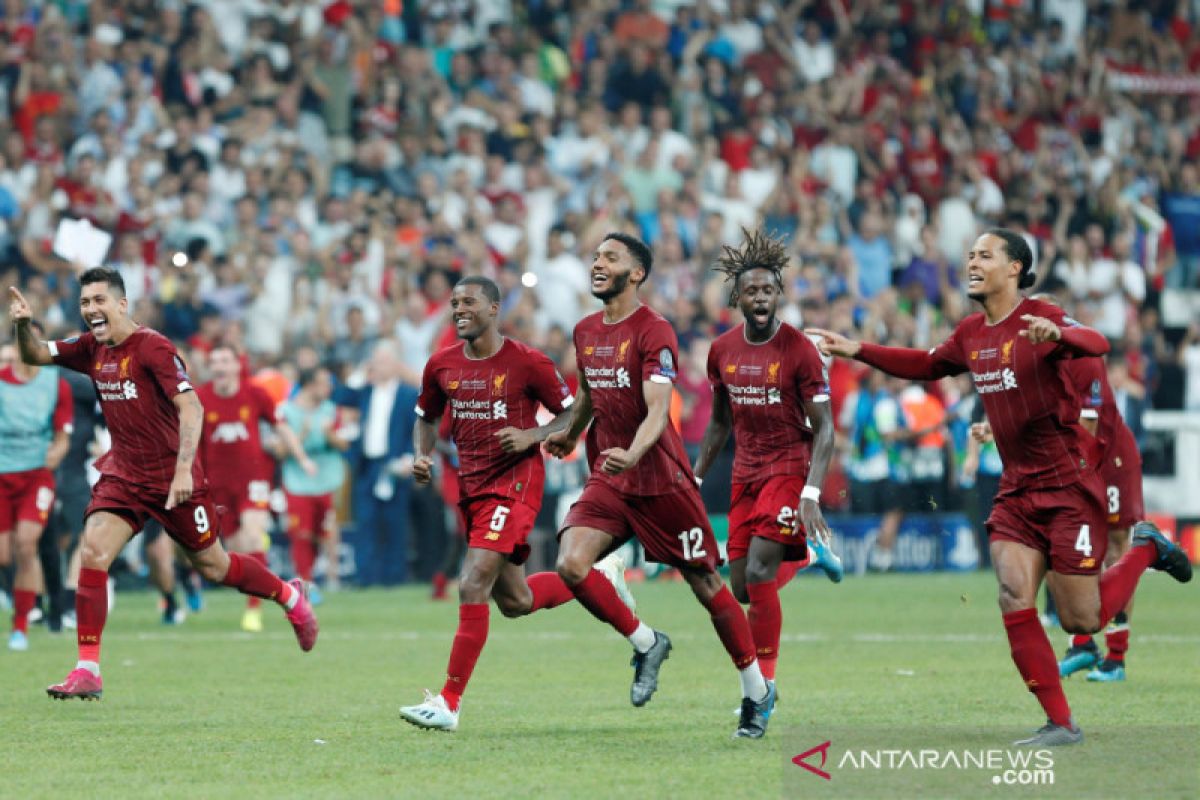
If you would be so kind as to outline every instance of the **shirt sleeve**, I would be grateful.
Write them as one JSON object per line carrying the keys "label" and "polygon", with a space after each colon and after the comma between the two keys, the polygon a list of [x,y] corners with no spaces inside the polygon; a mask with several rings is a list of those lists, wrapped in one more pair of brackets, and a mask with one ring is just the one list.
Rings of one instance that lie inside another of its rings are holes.
{"label": "shirt sleeve", "polygon": [[717,352],[717,348],[714,346],[709,349],[706,365],[707,377],[714,391],[723,388],[723,380],[720,371],[719,357]]}
{"label": "shirt sleeve", "polygon": [[53,363],[62,367],[85,374],[90,374],[90,368],[95,345],[95,340],[93,334],[87,333],[83,335],[62,340],[46,342]]}
{"label": "shirt sleeve", "polygon": [[815,346],[806,336],[800,335],[798,345],[793,351],[795,362],[795,387],[801,402],[828,402],[830,398],[830,391],[826,366]]}
{"label": "shirt sleeve", "polygon": [[641,336],[642,368],[641,380],[659,383],[674,383],[677,376],[677,340],[673,328],[664,320],[656,320],[645,328]]}
{"label": "shirt sleeve", "polygon": [[74,408],[73,397],[69,382],[65,378],[59,377],[57,399],[52,418],[54,432],[64,432],[68,434],[72,433],[74,428]]}
{"label": "shirt sleeve", "polygon": [[529,385],[532,395],[553,414],[557,415],[572,405],[574,400],[567,385],[551,359],[543,354],[538,354],[530,363]]}
{"label": "shirt sleeve", "polygon": [[277,406],[272,398],[262,387],[252,384],[252,390],[258,409],[258,419],[273,425],[284,422],[282,411],[282,406]]}
{"label": "shirt sleeve", "polygon": [[1063,358],[1085,358],[1091,356],[1102,356],[1110,350],[1110,344],[1104,335],[1093,329],[1085,326],[1067,315],[1062,309],[1046,304],[1046,308],[1040,308],[1035,311],[1060,327],[1060,337],[1058,341],[1044,344],[1048,349],[1050,357]]}
{"label": "shirt sleeve", "polygon": [[894,376],[914,380],[928,381],[964,372],[968,369],[959,340],[959,328],[945,342],[927,351],[912,348],[892,347],[869,343],[863,343],[856,358],[860,361]]}
{"label": "shirt sleeve", "polygon": [[164,338],[152,337],[141,347],[141,355],[144,367],[152,374],[154,380],[168,398],[173,398],[177,395],[194,389],[183,362],[170,342]]}
{"label": "shirt sleeve", "polygon": [[1081,402],[1081,419],[1097,419],[1104,404],[1103,397],[1103,374],[1104,366],[1102,360],[1098,358],[1087,358],[1065,362],[1072,371],[1073,382]]}
{"label": "shirt sleeve", "polygon": [[426,364],[423,372],[421,390],[415,405],[415,413],[422,419],[429,421],[437,418],[443,415],[447,398],[437,380],[437,368],[434,359],[430,359]]}

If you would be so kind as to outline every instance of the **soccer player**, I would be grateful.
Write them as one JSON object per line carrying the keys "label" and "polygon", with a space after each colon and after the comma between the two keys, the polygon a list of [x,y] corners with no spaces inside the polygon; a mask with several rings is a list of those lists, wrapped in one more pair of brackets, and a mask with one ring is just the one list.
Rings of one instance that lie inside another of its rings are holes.
{"label": "soccer player", "polygon": [[[1077,395],[1082,401],[1080,424],[1095,437],[1100,448],[1099,471],[1105,485],[1108,542],[1103,567],[1108,569],[1123,556],[1131,545],[1131,529],[1144,515],[1141,457],[1135,437],[1119,413],[1104,359],[1074,359],[1067,364],[1067,371]],[[1130,602],[1114,616],[1105,632],[1107,655],[1101,660],[1099,650],[1090,634],[1075,634],[1065,656],[1059,665],[1061,677],[1066,677],[1088,668],[1087,680],[1095,682],[1125,681],[1125,657],[1129,641],[1129,616],[1132,610],[1132,597]],[[1052,295],[1038,294],[1035,298],[1058,305]]]}
{"label": "soccer player", "polygon": [[834,430],[824,363],[815,346],[804,334],[776,318],[777,306],[783,291],[781,272],[789,262],[784,243],[759,231],[748,233],[740,250],[727,246],[716,267],[733,283],[728,304],[741,310],[745,321],[714,341],[708,359],[708,374],[713,390],[713,409],[694,472],[702,480],[733,432],[736,443],[727,553],[733,594],[743,603],[749,602],[749,620],[763,677],[774,681],[782,623],[779,590],[795,573],[795,569],[780,570],[782,564],[798,565],[808,556],[808,541],[831,580],[841,581],[841,564],[827,547],[828,529],[819,506],[820,488],[834,450]]}
{"label": "soccer player", "polygon": [[[8,646],[12,651],[28,650],[28,616],[43,585],[43,569],[37,550],[54,504],[55,488],[54,472],[67,452],[72,424],[73,405],[69,386],[56,369],[43,369],[18,362],[0,369],[0,567],[6,568],[15,561],[12,629]],[[40,335],[45,332],[37,322],[26,323]]]}
{"label": "soccer player", "polygon": [[[445,685],[438,696],[428,693],[423,703],[400,708],[401,718],[419,727],[450,731],[457,730],[461,698],[486,641],[489,624],[489,596],[506,617],[518,617],[571,601],[573,594],[556,573],[537,573],[526,579],[522,566],[531,551],[527,539],[541,506],[544,469],[540,446],[550,432],[566,426],[573,398],[549,357],[501,334],[498,327],[500,289],[488,278],[471,276],[458,281],[451,296],[451,310],[458,339],[463,341],[436,352],[425,365],[416,411],[414,479],[425,485],[432,480],[439,419],[449,412],[451,435],[457,445],[460,462],[460,507],[467,522],[468,546],[459,584],[459,623],[450,654]],[[557,416],[547,425],[539,428],[535,418],[540,403]]]}
{"label": "soccer player", "polygon": [[99,661],[102,634],[107,614],[107,570],[122,548],[150,517],[159,520],[168,534],[185,548],[189,560],[206,579],[278,602],[286,611],[303,651],[314,646],[319,627],[299,581],[287,584],[256,561],[239,554],[227,554],[219,540],[216,515],[197,453],[204,413],[183,364],[168,338],[131,320],[121,273],[98,266],[80,274],[81,312],[87,333],[62,341],[43,342],[31,329],[29,304],[15,287],[10,287],[10,312],[15,321],[21,357],[27,364],[55,364],[91,374],[112,439],[112,449],[95,463],[101,476],[85,514],[81,567],[76,599],[78,663],[65,680],[46,689],[51,698],[98,699],[103,692]]}
{"label": "soccer player", "polygon": [[635,236],[610,232],[596,248],[591,268],[592,294],[604,302],[604,309],[581,320],[573,332],[581,385],[568,428],[547,438],[550,453],[561,458],[571,454],[586,428],[591,474],[579,499],[571,506],[561,530],[557,569],[578,600],[597,618],[610,624],[635,647],[631,703],[642,707],[656,690],[659,669],[671,650],[670,638],[640,621],[621,601],[612,586],[594,566],[599,559],[636,535],[650,560],[677,567],[702,605],[709,611],[715,629],[741,676],[743,699],[736,737],[762,738],[776,699],[774,685],[764,678],[756,658],[754,640],[744,611],[716,573],[721,559],[679,432],[667,423],[677,363],[677,337],[668,322],[638,300],[638,288],[650,275],[653,259],[649,248]]}
{"label": "soccer player", "polygon": [[1072,633],[1094,633],[1127,605],[1145,568],[1163,569],[1182,583],[1191,579],[1192,569],[1186,554],[1147,522],[1135,525],[1131,549],[1100,576],[1107,536],[1093,534],[1105,529],[1104,488],[1087,434],[1078,424],[1079,402],[1065,372],[1064,359],[1101,356],[1109,347],[1103,336],[1065,316],[1060,308],[1023,296],[1019,290],[1033,285],[1032,253],[1021,233],[995,228],[978,237],[967,256],[967,296],[982,305],[984,312],[967,316],[944,343],[928,351],[856,342],[831,331],[816,330],[823,353],[855,359],[909,380],[931,380],[970,371],[992,427],[1004,466],[1001,488],[988,521],[991,555],[1000,587],[999,602],[1015,665],[1047,714],[1047,725],[1017,744],[1040,747],[1080,743],[1084,735],[1071,716],[1051,644],[1039,622],[1035,605],[1038,589],[1045,577],[1055,597],[1064,629]]}
{"label": "soccer player", "polygon": [[[275,402],[262,388],[241,379],[242,365],[237,353],[230,345],[220,344],[209,350],[208,363],[212,379],[198,388],[196,394],[205,410],[200,451],[213,504],[221,515],[220,528],[224,546],[231,552],[240,553],[266,567],[269,541],[271,487],[274,475],[274,461],[261,442],[260,421],[272,425],[278,437],[308,474],[314,474],[317,469],[277,410]],[[249,594],[241,623],[242,631],[262,632],[263,624],[260,598]]]}
{"label": "soccer player", "polygon": [[350,444],[338,434],[336,406],[332,400],[333,382],[329,371],[321,366],[300,371],[296,395],[282,405],[282,418],[295,433],[301,445],[316,466],[315,472],[308,472],[294,455],[285,459],[282,468],[282,480],[288,508],[288,534],[295,573],[313,590],[313,568],[317,558],[316,541],[323,542],[327,563],[326,588],[338,584],[337,522],[333,497],[345,481],[346,465],[341,455]]}

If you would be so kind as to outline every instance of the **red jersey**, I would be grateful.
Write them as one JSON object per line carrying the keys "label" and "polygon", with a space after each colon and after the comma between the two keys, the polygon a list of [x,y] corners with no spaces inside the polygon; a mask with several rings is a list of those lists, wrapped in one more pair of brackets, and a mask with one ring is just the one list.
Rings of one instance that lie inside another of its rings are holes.
{"label": "red jersey", "polygon": [[[106,425],[112,434],[112,448],[96,462],[96,469],[103,474],[162,493],[168,492],[175,472],[180,438],[178,412],[173,402],[174,396],[194,389],[174,346],[164,335],[145,327],[138,327],[124,342],[114,346],[100,345],[90,331],[78,337],[47,343],[54,363],[92,377]],[[200,458],[195,458],[192,468],[193,484],[198,487],[204,485],[204,473]]]}
{"label": "red jersey", "polygon": [[[1080,401],[1065,365],[1065,359],[1103,354],[1109,347],[1102,335],[1079,324],[1054,305],[1025,297],[1007,317],[991,326],[981,312],[965,318],[945,342],[927,352],[863,344],[858,359],[900,377],[926,381],[970,370],[1004,464],[999,495],[1014,493],[1024,489],[1058,489],[1081,483],[1096,485],[1096,456],[1091,436],[1079,425]],[[1034,345],[1018,334],[1028,326],[1020,317],[1027,314],[1047,318],[1062,329],[1062,340]]]}
{"label": "red jersey", "polygon": [[425,366],[416,412],[422,419],[433,421],[449,410],[449,432],[457,447],[459,462],[460,503],[496,496],[540,508],[544,478],[544,464],[540,446],[521,453],[507,453],[500,447],[496,433],[507,427],[526,429],[537,427],[536,413],[540,404],[556,415],[572,405],[573,397],[551,360],[541,352],[511,339],[505,339],[498,352],[486,359],[473,359],[466,355],[466,343],[457,343],[435,353]]}
{"label": "red jersey", "polygon": [[784,322],[768,341],[756,344],[746,340],[743,324],[725,333],[713,343],[708,360],[708,374],[714,393],[723,392],[729,397],[736,446],[733,474],[734,483],[747,483],[781,475],[806,476],[811,462],[813,434],[802,403],[829,399],[829,387],[823,361],[817,349],[805,335]]}
{"label": "red jersey", "polygon": [[598,470],[600,453],[609,448],[629,448],[647,412],[642,383],[647,381],[671,384],[676,380],[677,338],[669,322],[644,304],[623,321],[611,324],[604,321],[602,311],[587,316],[576,325],[573,335],[579,374],[587,381],[593,408],[593,421],[587,437],[588,455],[592,468],[592,480],[604,481],[621,493],[638,496],[662,495],[695,488],[694,478],[678,430],[669,423],[657,441],[633,468],[612,477]]}
{"label": "red jersey", "polygon": [[1102,358],[1081,358],[1067,362],[1067,369],[1082,406],[1081,416],[1097,420],[1096,438],[1100,448],[1101,459],[1107,460],[1110,455],[1122,451],[1124,456],[1138,453],[1135,437],[1120,415],[1112,388],[1108,380],[1106,366]]}
{"label": "red jersey", "polygon": [[218,394],[211,382],[200,387],[196,392],[204,408],[204,421],[200,449],[210,482],[215,485],[243,488],[254,479],[270,479],[273,469],[272,461],[263,449],[259,421],[275,425],[280,419],[276,404],[263,388],[243,380],[234,394],[227,397]]}

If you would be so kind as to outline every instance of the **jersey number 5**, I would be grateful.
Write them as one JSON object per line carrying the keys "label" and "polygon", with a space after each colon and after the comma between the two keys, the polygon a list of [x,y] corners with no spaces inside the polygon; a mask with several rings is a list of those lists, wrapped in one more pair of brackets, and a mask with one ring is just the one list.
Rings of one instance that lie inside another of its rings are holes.
{"label": "jersey number 5", "polygon": [[507,520],[507,517],[511,510],[509,507],[501,506],[497,506],[495,510],[489,526],[491,531],[496,532],[500,532],[503,530]]}
{"label": "jersey number 5", "polygon": [[695,560],[704,558],[708,555],[703,547],[703,530],[699,527],[695,527],[689,530],[683,531],[679,534],[682,547],[682,556],[685,561]]}

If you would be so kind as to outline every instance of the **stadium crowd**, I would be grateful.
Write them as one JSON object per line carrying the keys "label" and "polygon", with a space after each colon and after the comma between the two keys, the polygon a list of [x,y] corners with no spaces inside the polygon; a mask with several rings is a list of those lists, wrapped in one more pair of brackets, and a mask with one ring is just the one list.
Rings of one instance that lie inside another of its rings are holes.
{"label": "stadium crowd", "polygon": [[[361,386],[415,385],[431,351],[453,341],[446,301],[459,276],[487,274],[504,288],[503,330],[549,354],[574,384],[571,327],[598,304],[589,296],[589,255],[605,231],[628,230],[652,244],[657,263],[642,298],[672,321],[681,339],[678,423],[694,454],[712,407],[704,366],[711,339],[737,322],[713,262],[757,225],[786,238],[794,254],[782,318],[880,342],[923,347],[940,340],[971,309],[961,289],[963,255],[979,231],[995,224],[1021,229],[1036,243],[1040,291],[1054,292],[1074,316],[1114,341],[1109,374],[1135,431],[1142,407],[1200,409],[1200,325],[1165,326],[1159,304],[1165,290],[1200,288],[1200,3],[1079,0],[815,1],[512,0],[105,2],[9,0],[0,11],[0,264],[4,285],[20,285],[52,337],[79,329],[77,264],[54,253],[59,224],[82,219],[113,236],[105,263],[121,269],[135,318],[178,341],[199,381],[215,343],[233,344],[255,378],[285,398],[300,372],[323,364],[335,375],[335,399],[354,407]],[[994,453],[970,451],[967,432],[976,402],[967,379],[927,388],[860,372],[838,361],[830,372],[842,454],[826,504],[883,513],[971,505],[969,486],[1000,471]],[[378,502],[409,501],[419,522],[440,517],[441,498],[412,490],[402,463],[391,489],[354,471]],[[414,526],[412,565],[378,580],[427,577],[442,564],[440,521]],[[577,465],[552,466],[547,492],[561,496],[580,483]],[[703,487],[714,511],[727,502],[728,484]],[[918,492],[871,492],[878,482],[918,485]]]}

